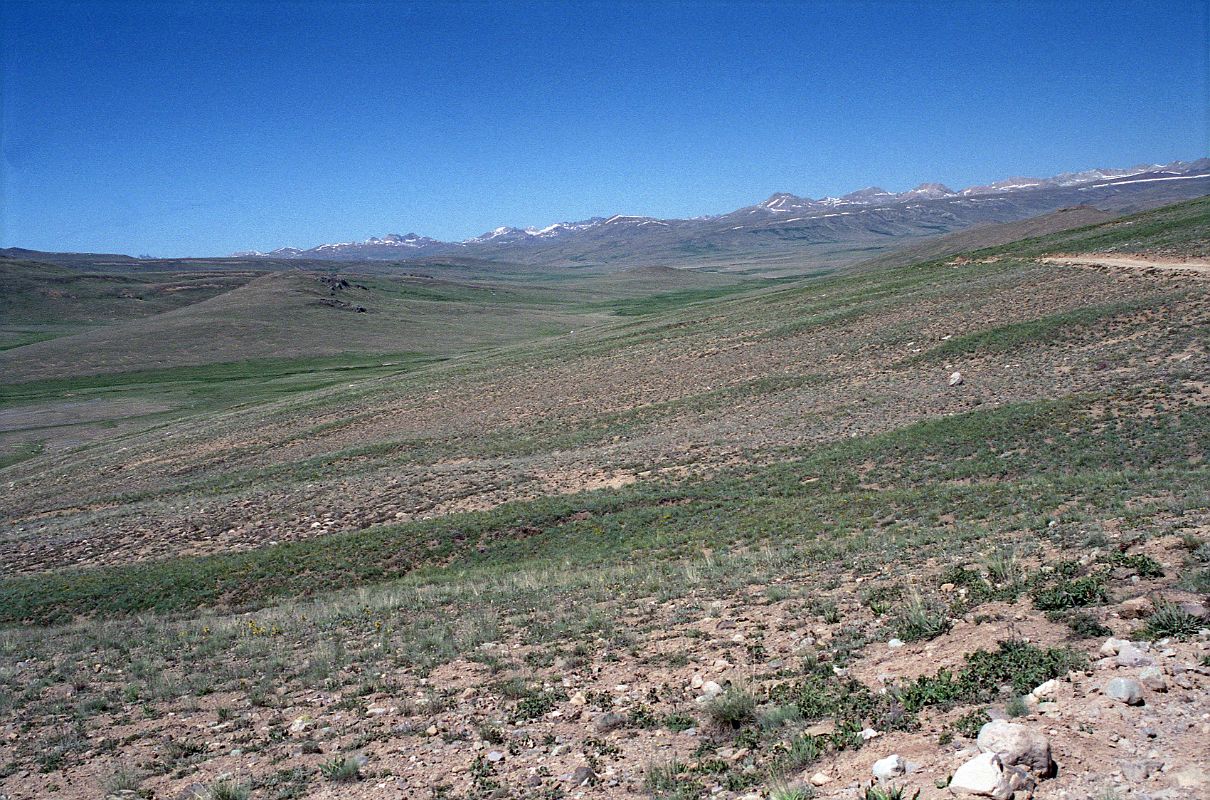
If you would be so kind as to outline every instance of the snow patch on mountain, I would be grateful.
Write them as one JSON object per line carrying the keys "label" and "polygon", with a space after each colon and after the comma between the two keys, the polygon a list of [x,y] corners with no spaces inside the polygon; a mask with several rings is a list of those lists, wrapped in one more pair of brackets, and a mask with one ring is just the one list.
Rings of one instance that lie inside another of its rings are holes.
{"label": "snow patch on mountain", "polygon": [[267,253],[248,251],[234,254],[239,257],[388,259],[402,255],[424,255],[461,250],[496,252],[491,248],[561,239],[592,231],[619,230],[683,229],[689,222],[704,223],[727,221],[744,222],[728,229],[786,224],[812,218],[822,219],[894,207],[917,209],[935,203],[960,204],[994,203],[1011,194],[1062,188],[1092,188],[1133,183],[1210,178],[1210,158],[1189,162],[1175,162],[1165,165],[1145,164],[1123,169],[1100,168],[1059,174],[1049,178],[1013,177],[985,185],[973,186],[957,191],[941,183],[923,183],[899,194],[873,185],[838,197],[832,196],[815,199],[778,191],[759,203],[722,215],[705,215],[688,220],[663,220],[645,216],[619,214],[574,222],[558,222],[542,227],[519,228],[506,225],[458,242],[446,242],[413,233],[371,237],[363,241],[322,244],[306,250],[287,246]]}

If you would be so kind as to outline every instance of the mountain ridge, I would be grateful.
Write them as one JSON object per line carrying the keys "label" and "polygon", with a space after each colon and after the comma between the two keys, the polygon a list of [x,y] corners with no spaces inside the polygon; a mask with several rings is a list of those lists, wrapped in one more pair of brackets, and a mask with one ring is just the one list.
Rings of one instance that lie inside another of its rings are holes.
{"label": "mountain ridge", "polygon": [[[765,223],[802,223],[866,211],[885,210],[900,217],[920,217],[916,203],[976,203],[1006,198],[1016,200],[1040,194],[1102,189],[1183,179],[1210,181],[1210,157],[1187,162],[1179,161],[1163,164],[1143,164],[1121,169],[1098,168],[1040,178],[1019,176],[957,190],[937,182],[926,182],[898,194],[873,185],[839,196],[812,198],[778,191],[762,202],[722,214],[683,219],[621,214],[575,221],[561,221],[540,228],[504,226],[458,241],[445,241],[413,233],[372,236],[364,240],[322,244],[309,248],[285,247],[266,252],[251,250],[230,254],[237,257],[310,258],[341,260],[390,260],[467,251],[489,256],[514,252],[522,248],[551,249],[552,243],[600,240],[603,231],[611,232],[667,229],[668,235],[677,230],[685,241],[706,240],[746,227],[755,219]],[[1011,221],[1028,215],[1027,214],[987,215],[970,223]],[[1047,203],[1027,209],[1035,213],[1055,210],[1063,205],[1081,204],[1077,196],[1069,203]],[[745,222],[739,226],[726,226],[731,221]],[[577,260],[578,253],[566,256],[569,261]],[[924,222],[925,226],[938,224],[937,220]],[[955,230],[965,225],[957,224],[947,230]]]}

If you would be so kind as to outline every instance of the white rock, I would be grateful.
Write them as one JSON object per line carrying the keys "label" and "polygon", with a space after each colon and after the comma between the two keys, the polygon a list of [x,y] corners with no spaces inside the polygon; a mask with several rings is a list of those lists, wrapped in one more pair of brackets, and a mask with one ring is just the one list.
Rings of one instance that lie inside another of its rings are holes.
{"label": "white rock", "polygon": [[1021,766],[1037,777],[1047,777],[1052,771],[1052,763],[1050,744],[1046,736],[1024,725],[1008,722],[1004,720],[994,720],[983,725],[977,737],[977,744],[981,752],[998,754],[1002,766]]}
{"label": "white rock", "polygon": [[951,374],[949,378],[948,385],[952,387],[960,385],[965,381],[961,373],[956,371]]}
{"label": "white rock", "polygon": [[1031,695],[1039,700],[1044,700],[1053,698],[1057,691],[1058,683],[1055,679],[1051,679],[1032,689]]}
{"label": "white rock", "polygon": [[814,786],[819,787],[829,783],[832,779],[830,776],[821,772],[817,772],[811,776],[810,783]]}
{"label": "white rock", "polygon": [[702,686],[703,695],[707,698],[711,698],[716,697],[722,693],[723,689],[719,683],[712,681],[705,681]]}
{"label": "white rock", "polygon": [[904,642],[897,638],[893,638],[887,642],[888,647],[893,649],[898,648],[904,646]]}
{"label": "white rock", "polygon": [[1130,644],[1128,640],[1123,640],[1110,637],[1104,642],[1099,651],[1102,656],[1110,657],[1117,655],[1121,646]]}
{"label": "white rock", "polygon": [[1142,687],[1137,680],[1125,678],[1114,678],[1106,685],[1105,694],[1128,705],[1143,705]]}
{"label": "white rock", "polygon": [[872,773],[879,781],[887,781],[905,774],[907,769],[906,764],[899,754],[893,754],[875,762],[872,767]]}
{"label": "white rock", "polygon": [[1014,790],[1012,781],[1005,773],[998,755],[994,753],[982,753],[959,767],[952,776],[948,787],[951,793],[960,796],[967,795],[991,797],[995,800],[1007,800],[1012,797]]}

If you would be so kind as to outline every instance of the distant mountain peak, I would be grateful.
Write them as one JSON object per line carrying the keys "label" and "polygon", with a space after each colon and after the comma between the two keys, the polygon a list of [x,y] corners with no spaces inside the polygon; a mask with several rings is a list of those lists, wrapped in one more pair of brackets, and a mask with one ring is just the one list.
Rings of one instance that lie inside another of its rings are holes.
{"label": "distant mountain peak", "polygon": [[1140,165],[1125,169],[1100,168],[1059,174],[1048,178],[1014,177],[956,191],[943,183],[925,182],[899,194],[871,185],[838,197],[814,199],[779,190],[757,204],[723,214],[671,220],[624,214],[525,228],[502,226],[463,241],[445,242],[412,232],[405,234],[392,233],[358,242],[323,244],[307,249],[285,247],[266,253],[245,250],[239,256],[339,260],[401,260],[445,253],[462,253],[479,257],[561,252],[606,253],[606,259],[635,242],[677,241],[687,243],[721,234],[731,238],[753,229],[781,231],[819,223],[834,226],[861,225],[861,214],[877,211],[883,225],[889,217],[907,221],[914,217],[953,220],[956,214],[975,219],[974,206],[992,208],[988,199],[1013,197],[1013,208],[1056,209],[1046,192],[1065,190],[1064,205],[1078,205],[1087,195],[1079,193],[1108,188],[1174,182],[1190,181],[1190,187],[1210,178],[1210,158],[1189,162],[1175,162],[1164,165]]}
{"label": "distant mountain peak", "polygon": [[841,197],[842,200],[870,200],[883,198],[893,196],[892,193],[878,186],[869,186],[849,193]]}
{"label": "distant mountain peak", "polygon": [[920,184],[916,187],[899,195],[899,197],[906,200],[917,199],[936,199],[948,197],[955,197],[958,193],[942,183],[926,183]]}
{"label": "distant mountain peak", "polygon": [[801,203],[803,199],[793,194],[786,192],[778,192],[773,194],[759,205],[759,206],[773,210],[774,209],[784,208],[786,206]]}

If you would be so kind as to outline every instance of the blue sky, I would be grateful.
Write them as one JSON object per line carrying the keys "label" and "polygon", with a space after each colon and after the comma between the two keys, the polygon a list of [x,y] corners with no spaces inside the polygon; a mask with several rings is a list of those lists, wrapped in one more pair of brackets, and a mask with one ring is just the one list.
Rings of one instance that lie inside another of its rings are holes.
{"label": "blue sky", "polygon": [[1208,2],[660,3],[27,2],[0,0],[2,187],[0,243],[37,249],[195,255],[351,240],[397,231],[459,240],[499,225],[540,225],[620,212],[678,217],[730,211],[781,190],[818,197],[874,184],[897,191],[934,179],[958,188],[1010,176],[1203,157],[1208,147]]}

